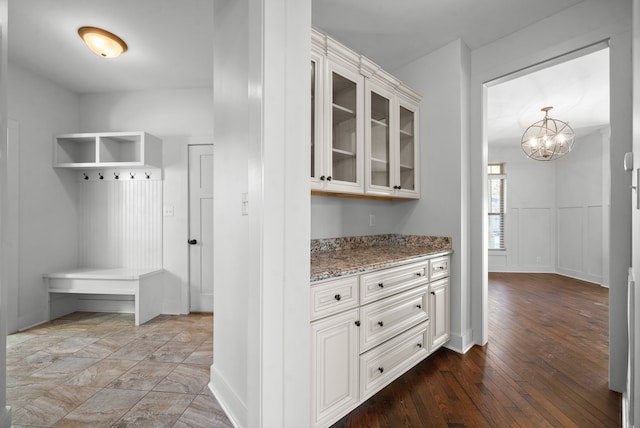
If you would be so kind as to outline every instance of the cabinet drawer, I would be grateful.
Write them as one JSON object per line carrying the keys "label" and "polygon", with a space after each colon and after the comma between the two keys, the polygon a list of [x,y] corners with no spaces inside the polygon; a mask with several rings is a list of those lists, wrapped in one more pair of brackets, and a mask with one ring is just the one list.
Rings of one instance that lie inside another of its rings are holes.
{"label": "cabinet drawer", "polygon": [[361,298],[362,304],[369,303],[428,282],[428,261],[408,265],[363,275],[361,277]]}
{"label": "cabinet drawer", "polygon": [[316,319],[358,306],[359,301],[358,296],[358,276],[351,277],[324,282],[311,287],[311,320]]}
{"label": "cabinet drawer", "polygon": [[412,290],[375,302],[360,308],[360,320],[362,325],[360,335],[360,353],[364,352],[408,329],[419,323],[429,319],[428,312],[429,305],[428,294],[429,286],[425,285]]}
{"label": "cabinet drawer", "polygon": [[430,279],[433,280],[449,276],[449,260],[450,260],[449,256],[445,256],[437,258],[430,260]]}
{"label": "cabinet drawer", "polygon": [[429,355],[428,347],[430,326],[428,321],[418,325],[406,332],[360,356],[360,397],[361,401],[365,400],[405,372],[414,365]]}

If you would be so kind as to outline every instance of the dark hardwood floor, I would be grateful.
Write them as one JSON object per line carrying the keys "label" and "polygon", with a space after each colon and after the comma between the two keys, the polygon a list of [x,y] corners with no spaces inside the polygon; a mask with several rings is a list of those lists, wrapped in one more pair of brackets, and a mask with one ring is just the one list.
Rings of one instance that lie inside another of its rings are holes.
{"label": "dark hardwood floor", "polygon": [[489,343],[483,347],[475,346],[464,355],[445,349],[439,350],[334,425],[340,427],[394,428],[399,427],[617,427],[621,425],[621,395],[608,390],[608,289],[589,283],[551,274],[518,274],[494,273],[489,275]]}

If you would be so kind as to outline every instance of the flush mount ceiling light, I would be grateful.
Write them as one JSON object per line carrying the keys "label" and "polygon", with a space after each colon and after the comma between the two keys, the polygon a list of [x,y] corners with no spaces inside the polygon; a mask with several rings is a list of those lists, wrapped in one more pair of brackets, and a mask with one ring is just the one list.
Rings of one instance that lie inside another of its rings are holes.
{"label": "flush mount ceiling light", "polygon": [[78,29],[78,33],[83,40],[92,51],[101,57],[110,58],[114,58],[127,51],[128,48],[126,43],[119,37],[105,30],[95,27],[90,27],[86,26]]}
{"label": "flush mount ceiling light", "polygon": [[545,114],[544,118],[540,121],[536,122],[527,128],[522,137],[521,146],[525,154],[532,159],[542,161],[549,161],[557,159],[570,152],[574,143],[575,137],[573,130],[567,123],[559,120],[550,118],[548,113],[553,107],[549,106],[541,109]]}

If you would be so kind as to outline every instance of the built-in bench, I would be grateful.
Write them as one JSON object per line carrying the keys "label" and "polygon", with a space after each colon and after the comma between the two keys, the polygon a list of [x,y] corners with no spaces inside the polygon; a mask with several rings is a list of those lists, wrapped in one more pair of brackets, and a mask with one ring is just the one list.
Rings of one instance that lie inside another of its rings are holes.
{"label": "built-in bench", "polygon": [[135,269],[123,268],[103,269],[82,268],[46,274],[44,276],[45,281],[49,295],[49,319],[56,318],[79,309],[76,298],[68,299],[52,299],[52,294],[81,295],[110,295],[133,296],[134,302],[135,325],[140,325],[159,315],[162,311],[163,297],[163,269]]}

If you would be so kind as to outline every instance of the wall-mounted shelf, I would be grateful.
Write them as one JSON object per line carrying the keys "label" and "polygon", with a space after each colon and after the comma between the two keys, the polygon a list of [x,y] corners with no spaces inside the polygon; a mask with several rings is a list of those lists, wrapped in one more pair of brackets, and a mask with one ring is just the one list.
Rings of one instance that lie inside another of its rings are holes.
{"label": "wall-mounted shelf", "polygon": [[151,167],[162,168],[162,141],[158,138],[144,132],[130,132],[80,133],[59,135],[54,137],[53,146],[53,166],[57,168],[112,168]]}

